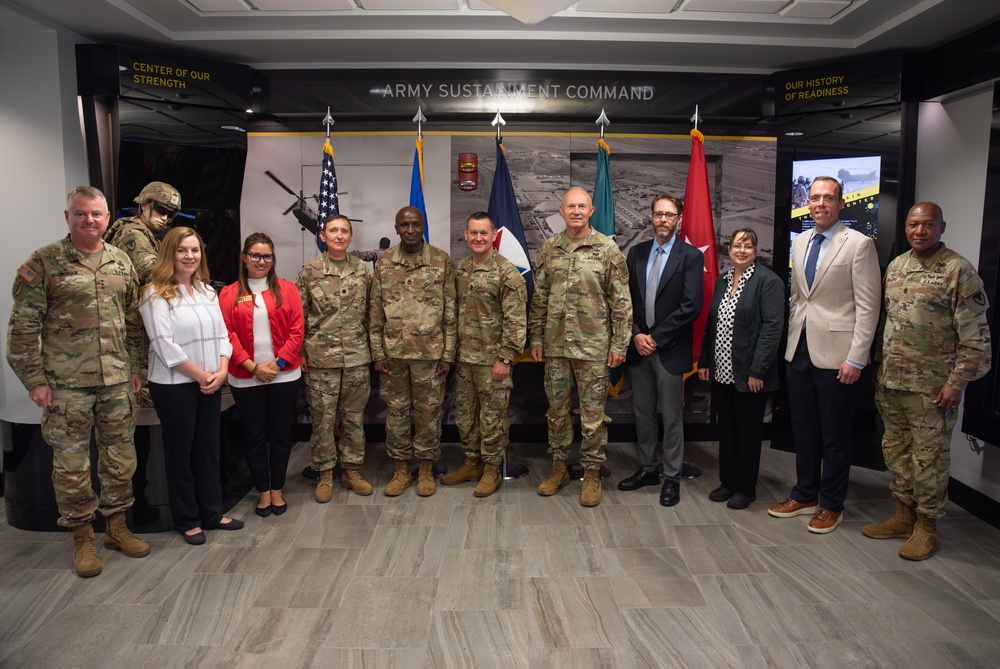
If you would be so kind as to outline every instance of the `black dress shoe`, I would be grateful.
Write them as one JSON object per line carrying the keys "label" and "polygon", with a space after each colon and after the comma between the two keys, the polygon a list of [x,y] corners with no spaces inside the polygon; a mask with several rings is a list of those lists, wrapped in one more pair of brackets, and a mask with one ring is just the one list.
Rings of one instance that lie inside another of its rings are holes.
{"label": "black dress shoe", "polygon": [[178,531],[188,545],[202,545],[206,543],[206,536],[204,532],[200,531],[192,535],[185,534],[185,531],[178,530]]}
{"label": "black dress shoe", "polygon": [[274,508],[270,505],[263,507],[255,507],[255,512],[257,516],[263,517],[267,517],[271,515]]}
{"label": "black dress shoe", "polygon": [[734,495],[734,491],[723,485],[721,485],[714,490],[710,492],[708,496],[711,501],[722,502],[729,500]]}
{"label": "black dress shoe", "polygon": [[730,508],[739,510],[748,508],[751,503],[755,501],[756,497],[755,495],[749,495],[749,496],[739,492],[734,492],[726,505]]}
{"label": "black dress shoe", "polygon": [[243,521],[233,518],[232,517],[228,523],[222,523],[220,522],[206,529],[234,530],[241,530],[246,525]]}
{"label": "black dress shoe", "polygon": [[660,481],[659,471],[655,469],[647,471],[641,465],[633,475],[621,481],[616,485],[618,489],[624,491],[633,491],[648,486],[658,485]]}
{"label": "black dress shoe", "polygon": [[662,506],[668,507],[676,505],[679,501],[679,481],[677,480],[668,478],[664,482],[661,491],[659,501]]}
{"label": "black dress shoe", "polygon": [[283,514],[287,511],[288,507],[287,503],[280,505],[271,505],[271,509],[275,516],[279,516]]}

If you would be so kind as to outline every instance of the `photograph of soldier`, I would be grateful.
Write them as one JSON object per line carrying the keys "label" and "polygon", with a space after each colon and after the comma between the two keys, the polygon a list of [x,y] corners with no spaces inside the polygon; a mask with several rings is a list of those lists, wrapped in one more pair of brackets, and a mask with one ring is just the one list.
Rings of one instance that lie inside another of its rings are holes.
{"label": "photograph of soldier", "polygon": [[890,262],[884,280],[884,319],[876,355],[877,371],[876,402],[885,426],[882,447],[885,462],[893,477],[889,484],[897,507],[891,518],[861,527],[862,534],[875,539],[906,538],[898,553],[908,560],[925,560],[941,547],[935,521],[943,515],[948,498],[951,435],[957,420],[957,411],[968,383],[984,376],[991,368],[991,342],[983,282],[970,262],[944,245],[940,238],[946,227],[941,208],[933,202],[921,202],[910,208],[904,226],[910,249]]}
{"label": "photograph of soldier", "polygon": [[527,290],[525,281],[517,268],[493,248],[496,232],[494,222],[488,213],[481,211],[472,214],[467,221],[465,237],[471,253],[457,264],[458,319],[456,367],[454,390],[456,410],[455,422],[462,442],[465,463],[459,468],[441,477],[441,484],[449,485],[478,480],[473,496],[486,497],[496,491],[502,480],[500,469],[509,440],[509,421],[507,413],[512,385],[511,371],[514,358],[523,351],[526,337],[526,312]]}
{"label": "photograph of soldier", "polygon": [[[107,230],[104,236],[105,241],[125,252],[131,260],[138,278],[140,289],[149,282],[151,271],[158,254],[160,243],[159,237],[181,209],[181,195],[173,186],[159,181],[153,181],[146,185],[134,200],[140,207],[136,215],[117,219]],[[149,343],[143,330],[143,361],[140,373],[143,379],[143,386],[138,395],[139,406],[151,408],[152,404],[145,382]]]}
{"label": "photograph of soldier", "polygon": [[[53,450],[52,480],[59,514],[58,525],[72,529],[74,541],[74,568],[81,578],[99,575],[103,567],[96,550],[92,521],[97,510],[106,518],[105,547],[138,558],[149,554],[150,546],[133,535],[126,526],[125,511],[133,505],[131,480],[137,466],[133,440],[136,410],[134,393],[140,389],[141,324],[137,310],[139,283],[127,254],[101,240],[111,218],[104,193],[94,187],[82,186],[69,191],[64,215],[70,231],[66,238],[36,250],[17,271],[12,290],[13,300],[7,343],[7,361],[35,404],[42,408],[41,434]],[[100,495],[96,495],[91,484],[90,444],[93,427],[97,446]]]}
{"label": "photograph of soldier", "polygon": [[560,209],[566,229],[548,239],[539,252],[535,267],[535,288],[529,320],[531,356],[535,362],[545,361],[544,385],[549,404],[547,413],[549,452],[553,460],[551,473],[537,488],[538,495],[551,496],[568,483],[567,461],[573,437],[571,410],[574,383],[578,391],[582,434],[580,454],[584,477],[580,500],[581,506],[597,506],[601,499],[600,465],[605,461],[607,438],[605,406],[607,398],[609,370],[623,364],[631,335],[632,309],[626,260],[613,239],[594,230],[589,223],[594,208],[590,194],[579,188],[571,188],[564,195]]}
{"label": "photograph of soldier", "polygon": [[[371,495],[374,489],[360,474],[365,454],[364,411],[369,399],[371,382],[369,366],[372,360],[368,332],[368,311],[371,280],[365,261],[347,253],[353,237],[352,224],[346,216],[338,214],[328,217],[320,234],[326,245],[326,252],[310,260],[301,269],[296,280],[305,316],[305,332],[303,366],[306,376],[306,391],[312,422],[311,451],[311,469],[320,472],[314,499],[319,503],[330,502],[333,492],[333,469],[339,462],[341,466],[341,486],[361,495]],[[342,421],[342,432],[338,446],[334,439],[338,411]]]}
{"label": "photograph of soldier", "polygon": [[[447,253],[425,242],[423,214],[415,207],[402,207],[395,216],[395,228],[401,243],[385,251],[376,263],[370,299],[370,340],[375,369],[380,375],[380,392],[387,405],[386,442],[388,454],[396,461],[394,474],[384,490],[385,496],[399,496],[413,482],[407,463],[414,455],[419,461],[417,495],[430,497],[435,491],[433,465],[440,455],[442,408],[447,375],[455,359],[457,318],[455,269]],[[411,407],[414,415],[414,430],[411,438]]]}

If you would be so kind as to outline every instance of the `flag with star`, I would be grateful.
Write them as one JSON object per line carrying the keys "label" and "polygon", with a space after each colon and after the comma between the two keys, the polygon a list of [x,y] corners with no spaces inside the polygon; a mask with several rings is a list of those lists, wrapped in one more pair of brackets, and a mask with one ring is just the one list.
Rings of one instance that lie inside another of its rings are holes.
{"label": "flag with star", "polygon": [[339,206],[336,174],[334,164],[334,152],[328,136],[323,147],[322,170],[318,198],[318,206],[316,243],[321,253],[326,252],[326,244],[322,241],[320,234],[328,217],[335,214],[339,214]]}
{"label": "flag with star", "polygon": [[704,257],[703,286],[703,303],[701,312],[693,327],[693,351],[694,361],[698,360],[709,310],[719,272],[716,248],[716,235],[712,215],[712,210],[704,148],[704,135],[696,129],[690,132],[692,139],[691,153],[684,202],[682,230],[685,241],[700,250]]}
{"label": "flag with star", "polygon": [[419,210],[423,216],[424,222],[424,239],[429,242],[429,235],[428,231],[429,225],[425,206],[424,193],[423,147],[424,140],[422,136],[417,136],[411,178],[411,185],[409,205]]}

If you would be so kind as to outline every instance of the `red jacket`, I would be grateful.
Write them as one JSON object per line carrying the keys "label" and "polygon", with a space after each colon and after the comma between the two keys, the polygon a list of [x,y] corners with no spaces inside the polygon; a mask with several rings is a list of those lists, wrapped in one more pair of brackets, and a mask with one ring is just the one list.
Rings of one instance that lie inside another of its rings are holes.
{"label": "red jacket", "polygon": [[[297,368],[301,364],[300,351],[304,337],[304,319],[301,297],[295,284],[289,281],[277,278],[282,298],[282,305],[277,308],[270,289],[262,293],[268,314],[275,359],[279,357],[287,363],[283,369],[287,371]],[[253,323],[254,303],[248,299],[234,305],[234,300],[240,285],[236,282],[223,288],[219,295],[219,302],[233,349],[228,372],[237,378],[251,378],[251,373],[241,367],[242,362],[253,359],[254,344],[253,337]]]}

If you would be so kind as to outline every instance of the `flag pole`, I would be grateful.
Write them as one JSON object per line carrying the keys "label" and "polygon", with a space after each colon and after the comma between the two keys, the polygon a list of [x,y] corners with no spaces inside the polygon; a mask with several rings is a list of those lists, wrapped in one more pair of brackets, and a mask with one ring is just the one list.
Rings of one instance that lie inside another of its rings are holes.
{"label": "flag pole", "polygon": [[427,121],[427,118],[423,115],[422,111],[421,106],[418,105],[418,109],[416,115],[413,117],[412,122],[417,123],[417,137],[420,138],[422,137],[422,123]]}
{"label": "flag pole", "polygon": [[491,125],[496,127],[496,138],[498,141],[502,141],[502,128],[506,123],[506,122],[501,115],[499,108],[496,115],[491,123]]}
{"label": "flag pole", "polygon": [[330,139],[331,129],[335,121],[332,117],[329,105],[328,107],[326,115],[322,121],[323,124],[326,125],[326,138]]}
{"label": "flag pole", "polygon": [[610,121],[607,116],[603,107],[598,119],[594,123],[600,126],[600,139],[604,139],[605,133],[605,127],[610,125]]}
{"label": "flag pole", "polygon": [[698,126],[699,122],[703,120],[699,115],[699,105],[696,104],[695,113],[689,120],[694,123],[694,130],[698,131]]}

